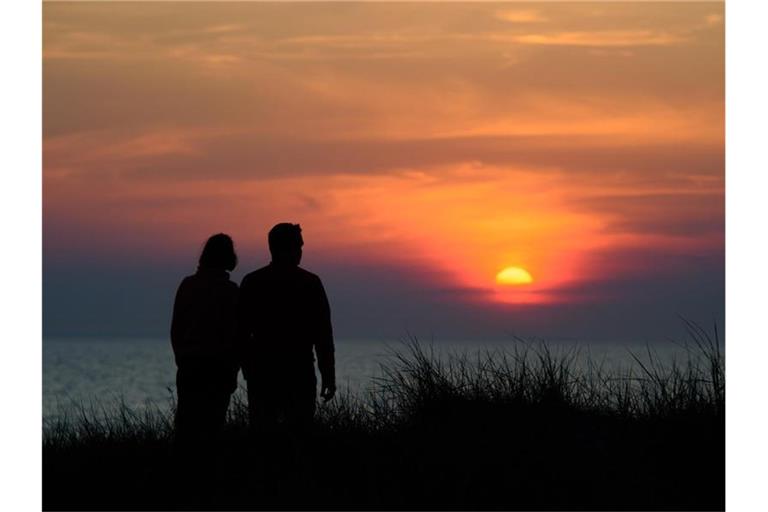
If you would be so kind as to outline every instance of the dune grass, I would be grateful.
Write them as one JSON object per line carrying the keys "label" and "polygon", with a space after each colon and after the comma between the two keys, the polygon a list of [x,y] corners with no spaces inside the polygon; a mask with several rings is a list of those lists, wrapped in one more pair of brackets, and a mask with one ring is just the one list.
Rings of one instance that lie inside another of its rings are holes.
{"label": "dune grass", "polygon": [[247,407],[239,393],[231,403],[228,421],[202,485],[193,490],[174,464],[172,409],[149,408],[139,413],[120,402],[109,408],[94,405],[74,407],[46,423],[43,434],[44,504],[46,509],[522,509],[555,510],[724,509],[725,394],[724,357],[716,329],[711,332],[686,321],[689,334],[684,360],[663,361],[650,350],[634,355],[636,366],[619,371],[574,350],[555,351],[546,344],[517,340],[509,350],[444,354],[413,339],[403,344],[382,367],[382,375],[364,395],[344,392],[318,409],[316,428],[300,445],[286,438],[266,440],[270,446],[300,446],[267,454],[247,438]]}

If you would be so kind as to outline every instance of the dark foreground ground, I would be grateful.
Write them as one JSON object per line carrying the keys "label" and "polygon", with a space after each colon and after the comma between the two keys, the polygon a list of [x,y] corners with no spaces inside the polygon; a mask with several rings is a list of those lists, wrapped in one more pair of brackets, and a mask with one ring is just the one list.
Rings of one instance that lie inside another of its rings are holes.
{"label": "dark foreground ground", "polygon": [[608,375],[596,365],[576,371],[572,354],[553,354],[543,345],[508,353],[457,356],[446,362],[414,344],[389,365],[386,378],[364,400],[341,396],[321,408],[315,430],[303,441],[278,435],[255,444],[248,442],[243,403],[233,403],[230,419],[209,463],[202,456],[180,461],[172,442],[172,420],[160,413],[137,415],[123,407],[107,413],[84,408],[68,419],[46,426],[43,453],[44,509],[436,509],[615,510],[724,510],[725,436],[723,361],[717,341],[693,325],[691,358],[663,368],[648,357],[638,375]]}

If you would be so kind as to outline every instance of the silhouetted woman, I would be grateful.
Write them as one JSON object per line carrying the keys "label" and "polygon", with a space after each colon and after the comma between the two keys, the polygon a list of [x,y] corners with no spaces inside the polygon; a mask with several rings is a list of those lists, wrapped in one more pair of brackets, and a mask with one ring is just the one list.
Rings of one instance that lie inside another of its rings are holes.
{"label": "silhouetted woman", "polygon": [[229,279],[229,273],[238,263],[232,239],[227,234],[216,234],[208,239],[200,257],[197,272],[181,281],[175,299],[171,331],[171,341],[177,367],[177,408],[175,422],[177,441],[182,445],[207,445],[224,423],[231,395],[237,387],[238,360],[236,354],[236,328],[235,321],[238,286]]}

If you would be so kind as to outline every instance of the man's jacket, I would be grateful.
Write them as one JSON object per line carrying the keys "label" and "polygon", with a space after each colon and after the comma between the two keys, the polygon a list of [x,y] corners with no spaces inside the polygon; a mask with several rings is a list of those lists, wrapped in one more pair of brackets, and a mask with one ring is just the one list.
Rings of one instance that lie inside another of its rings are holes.
{"label": "man's jacket", "polygon": [[266,379],[286,382],[294,378],[301,378],[310,372],[314,374],[313,348],[317,358],[318,367],[324,383],[335,382],[334,346],[329,303],[320,278],[314,274],[294,265],[281,265],[274,262],[245,276],[240,287],[239,322],[243,373],[246,379]]}

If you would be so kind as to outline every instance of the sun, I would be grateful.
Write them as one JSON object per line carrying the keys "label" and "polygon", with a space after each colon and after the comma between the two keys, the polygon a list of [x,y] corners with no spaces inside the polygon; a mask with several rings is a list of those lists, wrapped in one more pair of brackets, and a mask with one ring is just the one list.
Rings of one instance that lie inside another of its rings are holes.
{"label": "sun", "polygon": [[532,283],[533,279],[528,271],[520,267],[511,266],[505,268],[496,275],[496,282],[505,285],[519,285]]}

